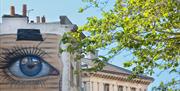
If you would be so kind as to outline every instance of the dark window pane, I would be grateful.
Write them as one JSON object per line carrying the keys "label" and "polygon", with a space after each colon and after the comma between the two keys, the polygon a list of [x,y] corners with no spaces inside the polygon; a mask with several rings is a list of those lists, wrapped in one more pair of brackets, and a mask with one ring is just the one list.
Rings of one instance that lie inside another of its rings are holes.
{"label": "dark window pane", "polygon": [[118,86],[118,91],[123,91],[123,86]]}
{"label": "dark window pane", "polygon": [[33,41],[43,41],[43,39],[39,29],[18,29],[17,34],[17,41],[24,40],[25,40],[28,41],[26,40]]}
{"label": "dark window pane", "polygon": [[109,91],[109,84],[104,84],[104,91]]}
{"label": "dark window pane", "polygon": [[136,91],[136,88],[132,87],[131,90],[132,91]]}

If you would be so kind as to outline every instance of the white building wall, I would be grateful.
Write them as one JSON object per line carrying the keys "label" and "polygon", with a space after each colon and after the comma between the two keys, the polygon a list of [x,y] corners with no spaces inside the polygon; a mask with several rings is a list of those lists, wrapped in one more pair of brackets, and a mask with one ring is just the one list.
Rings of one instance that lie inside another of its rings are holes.
{"label": "white building wall", "polygon": [[0,23],[0,34],[15,34],[17,33],[17,29],[40,29],[41,31],[41,33],[46,33],[55,34],[62,35],[66,32],[71,31],[69,30],[73,29],[74,25],[62,25],[59,23],[27,23],[27,18],[3,18],[2,23],[1,25]]}

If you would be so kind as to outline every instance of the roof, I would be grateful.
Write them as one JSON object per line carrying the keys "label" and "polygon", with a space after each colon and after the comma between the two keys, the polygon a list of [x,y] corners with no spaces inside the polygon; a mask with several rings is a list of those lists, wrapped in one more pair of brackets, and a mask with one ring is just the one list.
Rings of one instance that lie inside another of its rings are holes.
{"label": "roof", "polygon": [[8,15],[4,15],[1,17],[6,18],[23,18],[28,16],[18,15],[20,14],[15,14],[14,16]]}
{"label": "roof", "polygon": [[107,63],[103,69],[104,70],[115,72],[117,72],[127,74],[132,74],[132,71],[128,70],[118,66],[112,65],[114,64]]}
{"label": "roof", "polygon": [[[132,71],[126,69],[112,64],[108,63],[104,66],[104,67],[102,71],[102,72],[106,72],[114,74],[124,74],[131,75],[132,73]],[[149,80],[153,80],[155,79],[149,76],[143,75],[139,75],[139,77],[145,79]]]}
{"label": "roof", "polygon": [[[109,63],[106,63],[104,67],[101,71],[102,72],[114,74],[121,75],[119,74],[131,75],[132,73],[133,72],[122,67],[117,66]],[[149,76],[143,75],[139,75],[138,77],[143,79],[152,80],[152,81],[155,79]],[[91,63],[90,61],[86,62],[88,61],[85,62],[86,64],[84,64],[81,66],[85,68],[85,65],[89,68],[90,66],[91,68],[93,64],[91,60]]]}

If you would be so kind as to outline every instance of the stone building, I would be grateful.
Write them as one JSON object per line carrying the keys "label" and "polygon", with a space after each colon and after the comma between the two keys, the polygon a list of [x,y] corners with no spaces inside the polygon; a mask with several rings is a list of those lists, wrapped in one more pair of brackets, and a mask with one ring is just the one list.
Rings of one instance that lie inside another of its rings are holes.
{"label": "stone building", "polygon": [[[129,77],[132,73],[132,72],[128,70],[111,64],[107,63],[104,68],[100,71],[96,72],[82,72],[82,91],[147,91],[148,86],[154,79],[151,77],[150,77],[143,75],[138,76],[137,78],[132,80],[128,80],[128,75]],[[90,56],[90,58],[84,59],[82,63],[82,67],[83,69],[90,68],[94,66],[93,62],[90,60],[88,60],[94,58],[94,56]]]}
{"label": "stone building", "polygon": [[58,48],[66,48],[67,46],[66,44],[62,44],[60,40],[61,40],[62,36],[65,32],[72,31],[76,30],[76,25],[72,24],[66,16],[60,16],[60,20],[56,22],[47,22],[45,17],[38,16],[36,21],[29,21],[27,14],[27,6],[23,4],[22,14],[15,14],[15,7],[11,5],[10,14],[2,16],[2,23],[0,23],[0,91],[80,91],[80,85],[81,85],[78,74],[73,74],[73,70],[79,70],[79,63],[74,61],[74,55],[67,52],[60,53]]}
{"label": "stone building", "polygon": [[[127,80],[127,78],[131,73],[131,71],[109,64],[107,64],[102,71],[96,72],[84,72],[80,75],[81,74],[74,74],[74,71],[80,70],[80,64],[78,60],[74,60],[74,55],[67,52],[59,53],[59,48],[66,50],[67,44],[62,44],[60,40],[65,32],[74,31],[77,29],[76,25],[71,23],[71,21],[65,16],[60,16],[60,20],[56,22],[47,22],[45,16],[41,17],[38,15],[36,21],[30,21],[27,15],[27,6],[23,4],[22,14],[15,14],[15,7],[11,5],[10,14],[6,15],[3,15],[2,19],[2,23],[0,23],[0,91],[82,91],[142,91],[146,91],[147,87],[153,80],[153,78],[141,75],[139,78],[132,80]],[[88,67],[93,66],[92,62],[87,60],[83,60],[82,64]]]}

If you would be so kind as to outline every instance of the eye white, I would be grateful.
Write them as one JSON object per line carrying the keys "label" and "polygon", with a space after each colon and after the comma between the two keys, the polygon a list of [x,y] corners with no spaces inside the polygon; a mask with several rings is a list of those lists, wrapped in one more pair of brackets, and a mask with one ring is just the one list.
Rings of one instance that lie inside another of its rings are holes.
{"label": "eye white", "polygon": [[17,77],[29,79],[41,77],[46,76],[48,76],[51,71],[51,69],[52,69],[50,65],[44,62],[42,62],[42,70],[35,76],[31,76],[31,77],[24,74],[23,73],[20,68],[20,60],[17,61],[10,66],[9,69],[10,73],[13,75]]}

